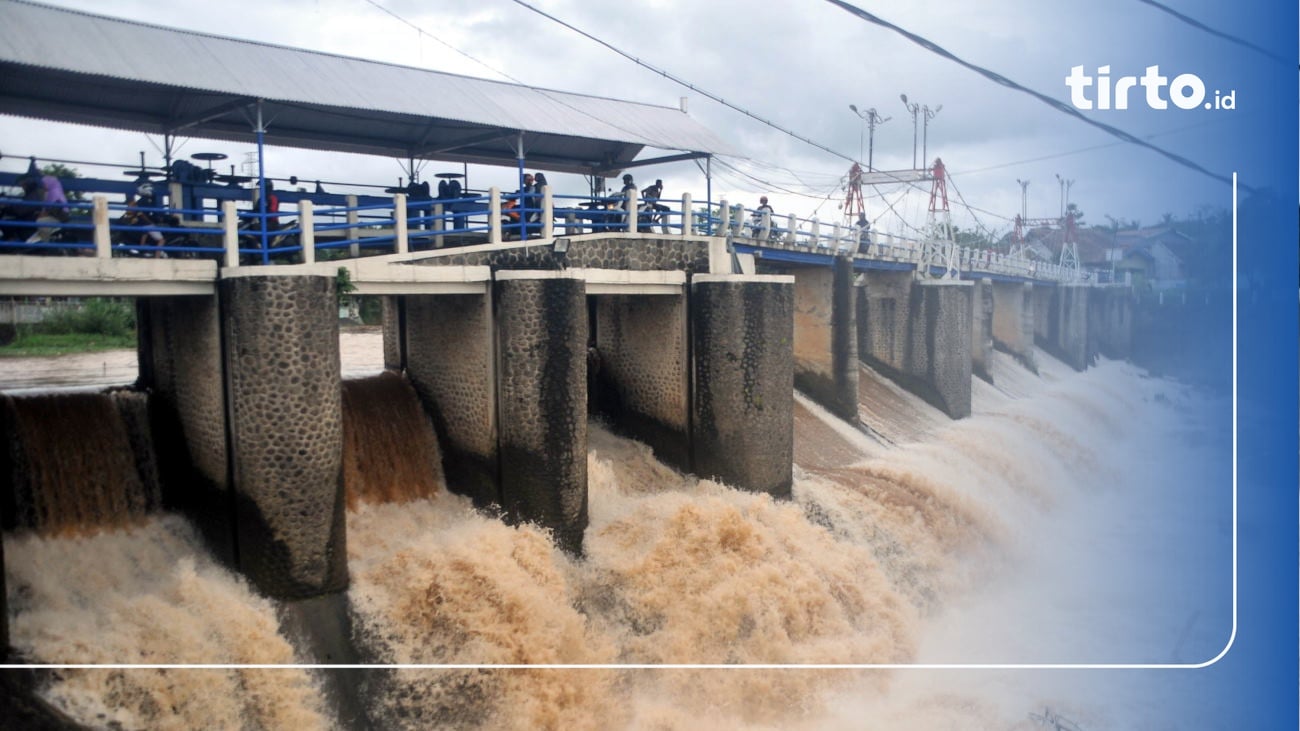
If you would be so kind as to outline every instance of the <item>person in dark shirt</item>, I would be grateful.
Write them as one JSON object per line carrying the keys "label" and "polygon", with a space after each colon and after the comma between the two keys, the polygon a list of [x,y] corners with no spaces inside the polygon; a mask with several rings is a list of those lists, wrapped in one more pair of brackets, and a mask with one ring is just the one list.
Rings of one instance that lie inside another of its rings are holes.
{"label": "person in dark shirt", "polygon": [[663,214],[669,210],[668,206],[659,203],[659,199],[662,197],[663,183],[662,179],[656,179],[653,185],[649,186],[641,191],[643,211],[648,211],[647,222],[651,225],[658,223],[663,233],[667,233],[666,218]]}

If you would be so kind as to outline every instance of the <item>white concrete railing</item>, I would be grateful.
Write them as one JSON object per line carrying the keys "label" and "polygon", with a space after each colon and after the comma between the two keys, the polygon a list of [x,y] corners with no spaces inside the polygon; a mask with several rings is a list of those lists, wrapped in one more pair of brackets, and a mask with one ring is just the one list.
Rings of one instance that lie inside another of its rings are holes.
{"label": "white concrete railing", "polygon": [[[688,193],[681,198],[681,219],[674,227],[690,236],[705,233],[747,240],[754,246],[819,253],[846,254],[869,259],[923,265],[928,255],[923,240],[882,232],[863,232],[854,227],[820,221],[817,217],[775,216],[769,211],[754,211],[722,200],[712,205],[702,221],[694,209],[692,196]],[[986,273],[1053,281],[1070,281],[1076,273],[1055,263],[1041,262],[992,251],[958,247],[952,262],[942,262],[960,272]],[[225,201],[213,232],[221,235],[225,266],[239,266],[239,239],[241,232],[235,201]],[[501,244],[513,226],[502,222],[503,200],[500,189],[493,187],[488,192],[486,209],[457,215],[488,217],[480,227],[487,235],[488,244]],[[381,220],[379,225],[390,225],[394,252],[405,253],[411,250],[407,195],[398,193],[392,197],[392,217]],[[304,263],[316,261],[317,211],[310,199],[298,202],[297,227]],[[95,195],[92,208],[93,238],[97,258],[111,258],[110,210],[105,196]],[[325,211],[330,216],[344,216],[350,255],[359,257],[363,225],[357,211],[356,196],[349,196],[345,212]],[[549,186],[540,192],[540,218],[536,228],[544,240],[555,236],[556,201]],[[445,245],[448,215],[443,204],[434,202],[427,207],[433,210],[432,225],[420,234],[438,248]],[[624,232],[637,232],[638,197],[635,190],[624,204],[627,214],[618,224]]]}

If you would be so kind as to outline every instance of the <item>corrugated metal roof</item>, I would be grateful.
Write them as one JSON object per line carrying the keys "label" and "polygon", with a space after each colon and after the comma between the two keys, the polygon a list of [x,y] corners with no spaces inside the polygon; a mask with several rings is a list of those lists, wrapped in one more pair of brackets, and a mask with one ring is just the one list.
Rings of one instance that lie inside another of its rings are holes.
{"label": "corrugated metal roof", "polygon": [[705,153],[727,153],[727,145],[679,109],[550,90],[162,27],[15,0],[0,0],[0,112],[152,132],[170,131],[182,125],[186,135],[242,140],[251,138],[246,108],[260,98],[270,119],[267,142],[273,144],[482,162],[510,163],[516,130],[524,130],[529,159],[542,163],[553,158],[555,169],[618,168],[645,147]]}

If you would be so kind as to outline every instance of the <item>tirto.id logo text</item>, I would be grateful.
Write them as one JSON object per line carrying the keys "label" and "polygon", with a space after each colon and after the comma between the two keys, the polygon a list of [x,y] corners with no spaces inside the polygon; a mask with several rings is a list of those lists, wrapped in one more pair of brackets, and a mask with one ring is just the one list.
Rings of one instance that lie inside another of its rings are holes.
{"label": "tirto.id logo text", "polygon": [[1129,98],[1136,85],[1144,88],[1139,94],[1149,108],[1157,110],[1168,110],[1170,102],[1179,109],[1188,110],[1197,108],[1223,110],[1235,110],[1235,90],[1223,92],[1215,88],[1212,99],[1208,99],[1205,82],[1196,74],[1184,73],[1171,78],[1161,75],[1158,65],[1148,66],[1142,76],[1121,76],[1112,81],[1110,65],[1098,67],[1094,77],[1084,73],[1084,65],[1073,66],[1064,83],[1070,88],[1071,103],[1079,110],[1124,110],[1129,108]]}

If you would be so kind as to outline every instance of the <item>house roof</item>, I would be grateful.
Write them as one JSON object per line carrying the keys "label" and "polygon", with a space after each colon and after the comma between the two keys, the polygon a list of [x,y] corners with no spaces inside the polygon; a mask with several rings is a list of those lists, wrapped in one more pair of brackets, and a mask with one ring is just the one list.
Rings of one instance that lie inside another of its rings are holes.
{"label": "house roof", "polygon": [[[1108,262],[1108,251],[1116,247],[1116,242],[1108,230],[1092,228],[1077,228],[1076,233],[1076,244],[1080,263],[1084,265]],[[1064,230],[1057,228],[1039,227],[1026,232],[1026,241],[1039,243],[1058,255],[1064,241]]]}
{"label": "house roof", "polygon": [[557,171],[611,174],[636,157],[645,147],[701,154],[728,153],[727,144],[679,109],[531,87],[164,27],[17,0],[0,0],[0,110],[8,114],[152,133],[179,133],[189,136],[245,142],[254,141],[255,110],[260,99],[267,144],[392,156],[514,165],[519,131],[530,165]]}

